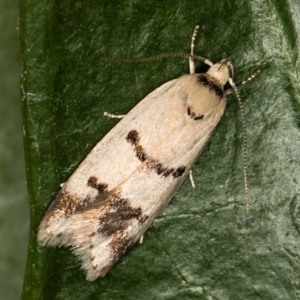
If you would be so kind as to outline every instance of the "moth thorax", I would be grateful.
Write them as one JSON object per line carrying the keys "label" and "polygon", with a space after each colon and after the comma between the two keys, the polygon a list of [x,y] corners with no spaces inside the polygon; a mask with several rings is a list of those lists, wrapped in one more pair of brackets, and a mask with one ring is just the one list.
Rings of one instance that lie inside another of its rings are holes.
{"label": "moth thorax", "polygon": [[217,63],[212,66],[207,72],[207,74],[211,75],[213,77],[223,86],[226,84],[230,76],[229,73],[228,66],[227,62],[222,60],[220,63]]}

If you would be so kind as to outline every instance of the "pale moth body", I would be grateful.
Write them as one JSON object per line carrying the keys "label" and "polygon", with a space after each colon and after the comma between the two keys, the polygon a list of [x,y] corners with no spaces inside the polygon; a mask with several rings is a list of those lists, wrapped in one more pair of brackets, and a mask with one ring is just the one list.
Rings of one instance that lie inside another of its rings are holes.
{"label": "pale moth body", "polygon": [[[94,280],[100,276],[104,276],[129,247],[139,240],[154,220],[169,202],[184,180],[200,154],[224,112],[226,103],[223,86],[230,80],[229,67],[230,63],[225,60],[213,65],[206,60],[211,66],[206,74],[194,74],[194,61],[190,58],[190,74],[168,82],[153,91],[131,110],[92,150],[65,184],[49,208],[39,227],[38,240],[43,245],[54,246],[69,245],[82,262],[82,267],[86,272],[87,280]],[[196,28],[192,42],[197,32]]]}

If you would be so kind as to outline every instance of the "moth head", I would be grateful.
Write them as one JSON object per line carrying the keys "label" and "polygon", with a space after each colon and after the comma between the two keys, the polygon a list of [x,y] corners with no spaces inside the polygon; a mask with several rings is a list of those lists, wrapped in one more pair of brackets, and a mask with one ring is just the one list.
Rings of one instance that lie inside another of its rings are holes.
{"label": "moth head", "polygon": [[219,81],[222,86],[224,86],[228,81],[231,76],[232,79],[233,75],[233,68],[231,62],[225,59],[224,59],[220,61],[220,62],[213,65],[210,68],[206,73],[212,76],[217,80]]}

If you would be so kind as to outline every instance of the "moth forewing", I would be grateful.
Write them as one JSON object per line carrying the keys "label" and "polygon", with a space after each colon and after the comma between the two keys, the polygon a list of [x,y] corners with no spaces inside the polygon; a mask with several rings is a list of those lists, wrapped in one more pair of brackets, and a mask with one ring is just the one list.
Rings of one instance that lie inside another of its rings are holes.
{"label": "moth forewing", "polygon": [[41,223],[38,234],[40,244],[52,246],[60,245],[71,246],[74,252],[80,259],[88,280],[94,280],[100,276],[104,276],[129,247],[139,240],[146,230],[169,202],[188,174],[224,112],[226,102],[224,94],[224,86],[230,77],[228,68],[230,63],[224,60],[214,65],[207,60],[212,67],[205,74],[193,74],[194,66],[191,67],[191,74],[167,82],[149,94],[137,105],[96,145],[61,189]]}

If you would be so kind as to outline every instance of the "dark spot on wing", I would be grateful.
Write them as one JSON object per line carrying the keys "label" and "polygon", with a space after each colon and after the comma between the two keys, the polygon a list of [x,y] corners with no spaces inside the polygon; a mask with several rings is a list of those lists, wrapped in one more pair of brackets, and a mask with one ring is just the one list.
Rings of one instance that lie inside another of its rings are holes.
{"label": "dark spot on wing", "polygon": [[200,120],[204,118],[204,115],[201,115],[194,117],[194,120]]}
{"label": "dark spot on wing", "polygon": [[131,130],[128,134],[126,138],[127,141],[133,145],[136,145],[139,141],[139,135],[137,131],[135,130]]}
{"label": "dark spot on wing", "polygon": [[149,159],[146,161],[146,165],[148,169],[153,169],[157,174],[162,176],[163,177],[167,177],[172,174],[173,178],[177,178],[183,175],[184,172],[186,168],[185,166],[182,166],[178,168],[171,168],[163,166],[158,160],[150,159]]}
{"label": "dark spot on wing", "polygon": [[224,97],[223,87],[221,85],[216,79],[211,76],[207,74],[203,74],[203,73],[198,75],[198,82],[202,85],[206,86],[207,87],[212,91],[221,99]]}
{"label": "dark spot on wing", "polygon": [[182,166],[178,168],[172,173],[172,176],[175,178],[177,178],[183,175],[185,171],[186,167]]}
{"label": "dark spot on wing", "polygon": [[175,169],[173,168],[165,168],[164,172],[162,174],[163,177],[167,177],[173,173]]}
{"label": "dark spot on wing", "polygon": [[[157,174],[160,175],[166,176],[168,171],[167,172],[167,168],[162,165],[161,163],[154,161],[152,163],[153,166],[150,166],[150,168],[155,168]],[[155,162],[156,164],[155,166]]]}
{"label": "dark spot on wing", "polygon": [[187,111],[187,113],[192,119],[196,120],[200,120],[204,118],[204,115],[203,114],[199,115],[198,115],[193,111],[193,107],[189,106],[188,106]]}
{"label": "dark spot on wing", "polygon": [[97,183],[98,179],[98,178],[94,176],[90,176],[87,182],[87,186],[97,190],[99,195],[101,195],[105,194],[108,190],[108,185],[103,183]]}

